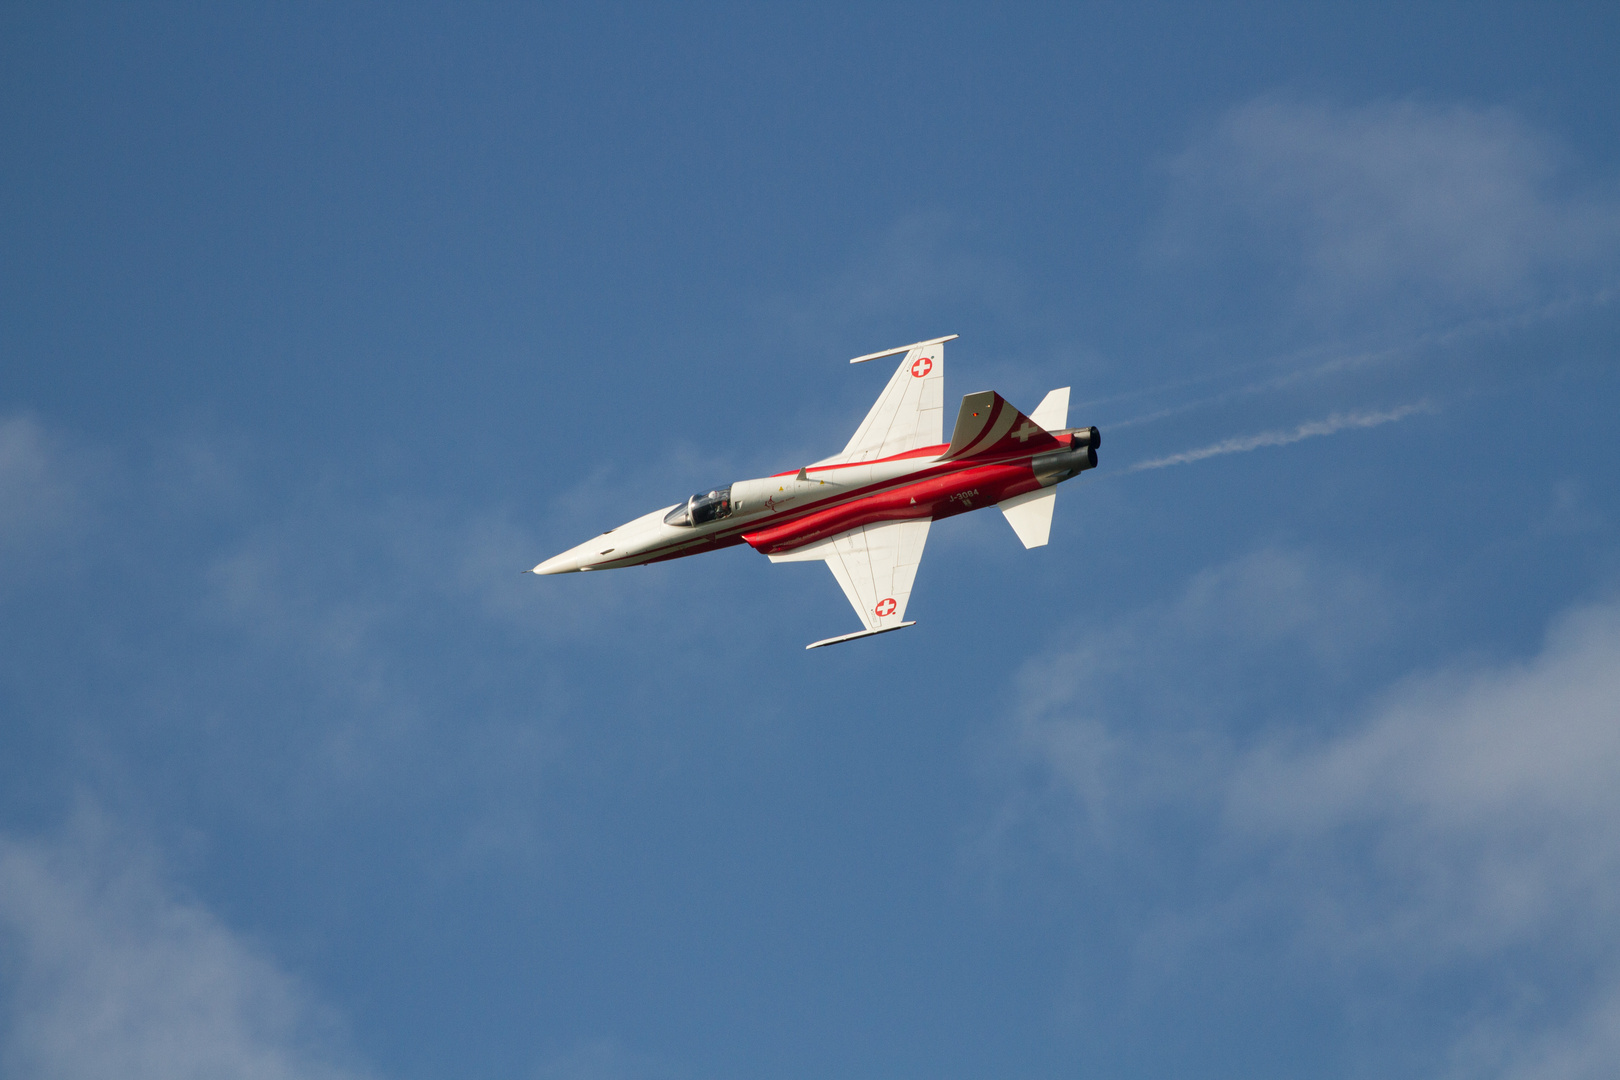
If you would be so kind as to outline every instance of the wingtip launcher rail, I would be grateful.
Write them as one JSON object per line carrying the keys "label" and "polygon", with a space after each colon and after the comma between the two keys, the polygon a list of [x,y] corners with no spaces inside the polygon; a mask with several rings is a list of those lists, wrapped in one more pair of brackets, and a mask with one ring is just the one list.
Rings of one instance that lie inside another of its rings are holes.
{"label": "wingtip launcher rail", "polygon": [[959,335],[954,334],[946,336],[913,343],[890,349],[861,356],[851,359],[848,363],[855,364],[907,352],[912,349],[945,342],[957,339]]}

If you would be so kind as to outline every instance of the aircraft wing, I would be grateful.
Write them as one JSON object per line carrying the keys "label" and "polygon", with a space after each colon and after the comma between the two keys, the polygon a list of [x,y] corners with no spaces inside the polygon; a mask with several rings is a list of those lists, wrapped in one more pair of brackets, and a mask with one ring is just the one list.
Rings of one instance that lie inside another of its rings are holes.
{"label": "aircraft wing", "polygon": [[899,629],[914,624],[903,619],[931,522],[925,519],[884,522],[862,526],[812,545],[769,558],[774,562],[825,560],[866,628],[861,631],[815,642],[806,648],[814,648]]}
{"label": "aircraft wing", "polygon": [[943,405],[944,343],[957,338],[957,334],[854,358],[852,364],[904,353],[903,358],[882,393],[842,452],[815,464],[841,464],[874,460],[910,450],[943,442]]}

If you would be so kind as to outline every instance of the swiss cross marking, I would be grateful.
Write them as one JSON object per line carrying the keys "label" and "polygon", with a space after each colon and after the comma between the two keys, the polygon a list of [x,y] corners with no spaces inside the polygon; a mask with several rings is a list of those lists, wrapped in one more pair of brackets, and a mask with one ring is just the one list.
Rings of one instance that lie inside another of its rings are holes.
{"label": "swiss cross marking", "polygon": [[897,610],[897,602],[892,598],[885,598],[877,604],[874,610],[875,614],[880,618],[892,615]]}
{"label": "swiss cross marking", "polygon": [[913,376],[919,378],[926,376],[931,372],[933,364],[930,357],[924,356],[919,358],[912,364],[910,369]]}
{"label": "swiss cross marking", "polygon": [[1022,444],[1026,443],[1028,438],[1043,430],[1031,422],[1026,420],[1020,429],[1013,434]]}

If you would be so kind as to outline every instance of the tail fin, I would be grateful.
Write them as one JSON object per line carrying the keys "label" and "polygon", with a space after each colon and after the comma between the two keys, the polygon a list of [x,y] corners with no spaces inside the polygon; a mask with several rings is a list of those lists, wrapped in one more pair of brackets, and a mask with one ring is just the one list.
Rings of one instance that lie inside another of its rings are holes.
{"label": "tail fin", "polygon": [[968,395],[963,398],[951,443],[943,457],[951,459],[991,454],[1033,452],[1060,449],[1062,445],[1041,425],[1023,414],[995,392],[988,391]]}
{"label": "tail fin", "polygon": [[1057,431],[1065,428],[1071,387],[1064,387],[1050,391],[1042,401],[1030,415],[1031,419],[1049,432]]}

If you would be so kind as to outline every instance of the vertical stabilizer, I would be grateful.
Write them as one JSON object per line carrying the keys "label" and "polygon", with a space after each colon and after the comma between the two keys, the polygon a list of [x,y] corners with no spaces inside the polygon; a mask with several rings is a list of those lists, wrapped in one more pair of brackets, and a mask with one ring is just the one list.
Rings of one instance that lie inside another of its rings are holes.
{"label": "vertical stabilizer", "polygon": [[968,395],[963,399],[950,445],[943,457],[949,459],[1011,453],[1035,453],[1059,449],[1063,446],[1041,425],[1023,414],[994,391],[987,391]]}
{"label": "vertical stabilizer", "polygon": [[1045,546],[1048,542],[1057,491],[1055,487],[1048,487],[1003,501],[998,505],[1026,549]]}
{"label": "vertical stabilizer", "polygon": [[1067,426],[1067,416],[1071,387],[1065,387],[1051,390],[1030,415],[1030,419],[1049,432],[1059,431]]}

